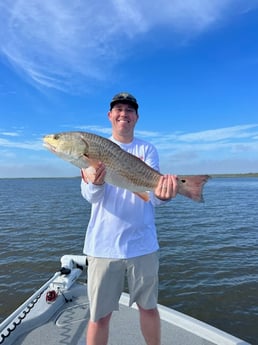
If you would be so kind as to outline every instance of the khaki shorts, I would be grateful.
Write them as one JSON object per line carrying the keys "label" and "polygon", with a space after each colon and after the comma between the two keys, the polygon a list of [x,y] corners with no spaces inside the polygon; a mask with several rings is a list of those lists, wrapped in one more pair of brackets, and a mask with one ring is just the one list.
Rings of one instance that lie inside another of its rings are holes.
{"label": "khaki shorts", "polygon": [[103,258],[87,257],[88,261],[88,294],[90,305],[91,317],[91,321],[97,322],[96,321],[114,311],[119,309],[119,299],[124,289],[125,275],[127,278],[130,297],[129,307],[135,302],[144,309],[151,309],[156,308],[158,296],[158,280],[159,258],[158,252],[154,252],[146,255],[128,259],[109,259]]}

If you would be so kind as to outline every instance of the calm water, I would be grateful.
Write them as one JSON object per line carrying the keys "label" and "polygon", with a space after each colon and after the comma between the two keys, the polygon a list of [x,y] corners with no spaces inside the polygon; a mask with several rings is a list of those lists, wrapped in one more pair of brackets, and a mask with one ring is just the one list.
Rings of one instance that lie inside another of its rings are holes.
{"label": "calm water", "polygon": [[[253,178],[243,179],[212,179],[205,187],[205,204],[198,204],[181,197],[157,209],[156,217],[161,249],[160,284],[160,295],[159,302],[211,324],[254,344],[258,344],[258,178]],[[90,208],[80,195],[80,178],[72,179],[0,179],[0,321],[12,311],[53,274],[59,267],[59,258],[65,254],[81,254]]]}

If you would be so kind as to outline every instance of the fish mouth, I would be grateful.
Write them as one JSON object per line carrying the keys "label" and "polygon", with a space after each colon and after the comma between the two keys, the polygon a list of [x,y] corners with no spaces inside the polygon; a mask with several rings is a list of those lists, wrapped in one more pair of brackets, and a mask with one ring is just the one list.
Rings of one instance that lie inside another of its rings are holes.
{"label": "fish mouth", "polygon": [[50,137],[46,136],[43,138],[43,147],[44,147],[53,152],[56,152],[56,147],[48,142],[49,138]]}
{"label": "fish mouth", "polygon": [[53,152],[56,152],[56,148],[50,144],[49,143],[45,143],[44,141],[43,146],[44,147]]}

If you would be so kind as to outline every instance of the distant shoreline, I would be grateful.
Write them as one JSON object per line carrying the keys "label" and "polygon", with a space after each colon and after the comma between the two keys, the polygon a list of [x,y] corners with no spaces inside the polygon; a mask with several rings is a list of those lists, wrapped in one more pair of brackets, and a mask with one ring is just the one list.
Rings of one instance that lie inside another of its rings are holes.
{"label": "distant shoreline", "polygon": [[[247,178],[252,177],[257,178],[258,176],[258,172],[256,173],[239,173],[221,174],[207,174],[212,178]],[[77,176],[63,177],[59,176],[61,177],[0,177],[0,180],[7,179],[66,179],[77,178],[81,178],[81,176]],[[197,173],[196,175],[198,175]]]}
{"label": "distant shoreline", "polygon": [[211,174],[209,175],[213,178],[239,178],[244,177],[242,178],[251,177],[258,177],[258,173],[234,173],[230,174]]}

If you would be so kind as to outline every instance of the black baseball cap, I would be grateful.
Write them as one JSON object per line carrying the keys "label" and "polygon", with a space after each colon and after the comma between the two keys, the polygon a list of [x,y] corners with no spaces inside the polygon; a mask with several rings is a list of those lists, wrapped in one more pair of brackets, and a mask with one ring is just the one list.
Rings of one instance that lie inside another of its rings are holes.
{"label": "black baseball cap", "polygon": [[128,104],[132,106],[136,111],[137,113],[138,107],[139,107],[136,99],[134,96],[127,92],[123,92],[116,94],[112,99],[110,105],[110,110],[115,106],[113,105],[120,103],[124,104]]}

